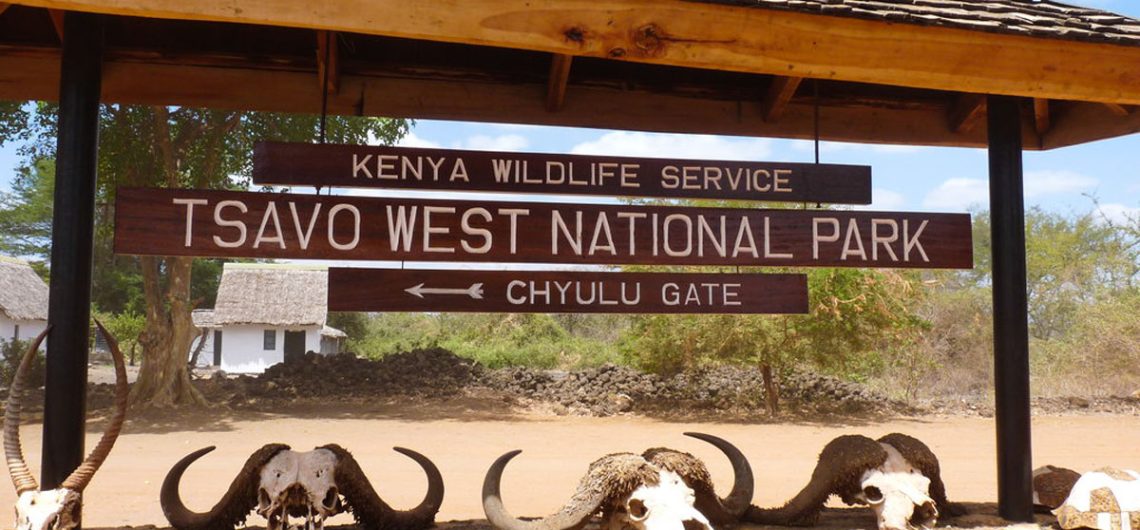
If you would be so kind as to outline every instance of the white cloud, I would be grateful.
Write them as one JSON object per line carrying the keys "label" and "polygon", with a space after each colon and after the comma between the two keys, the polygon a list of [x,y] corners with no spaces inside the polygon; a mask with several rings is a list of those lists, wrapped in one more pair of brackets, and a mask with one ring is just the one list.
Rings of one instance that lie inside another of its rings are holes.
{"label": "white cloud", "polygon": [[398,141],[396,145],[403,147],[436,148],[442,147],[439,143],[420,137],[413,132],[410,132]]}
{"label": "white cloud", "polygon": [[904,195],[895,191],[882,188],[872,188],[872,204],[868,205],[860,205],[855,207],[856,210],[879,210],[883,211],[900,210],[906,205],[907,201]]}
{"label": "white cloud", "polygon": [[663,157],[689,159],[762,160],[771,154],[771,141],[766,139],[737,138],[708,135],[687,135],[618,131],[606,132],[598,139],[581,143],[571,148],[571,153],[597,155],[649,157]]}
{"label": "white cloud", "polygon": [[519,151],[525,149],[529,144],[527,138],[518,134],[507,134],[498,136],[478,135],[468,137],[459,144],[455,146],[457,148],[484,151]]}
{"label": "white cloud", "polygon": [[942,210],[967,211],[972,205],[988,205],[988,184],[986,180],[965,178],[954,178],[945,181],[936,188],[927,193],[922,203],[923,207]]}
{"label": "white cloud", "polygon": [[1129,207],[1115,202],[1110,204],[1101,204],[1098,208],[1099,214],[1106,220],[1114,224],[1125,225],[1129,225],[1140,222],[1140,207]]}
{"label": "white cloud", "polygon": [[1055,194],[1074,194],[1090,190],[1098,185],[1098,179],[1071,171],[1063,170],[1040,170],[1036,171],[1026,171],[1024,177],[1025,196],[1031,198]]}

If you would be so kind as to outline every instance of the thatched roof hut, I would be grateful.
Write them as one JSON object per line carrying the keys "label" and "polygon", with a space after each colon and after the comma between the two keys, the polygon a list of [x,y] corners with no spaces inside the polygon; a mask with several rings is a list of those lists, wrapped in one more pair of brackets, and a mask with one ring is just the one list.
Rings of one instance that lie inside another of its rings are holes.
{"label": "thatched roof hut", "polygon": [[18,259],[0,256],[0,314],[14,321],[23,321],[46,320],[48,315],[48,286],[33,270],[28,263]]}
{"label": "thatched roof hut", "polygon": [[207,327],[223,327],[228,325],[257,324],[284,327],[318,326],[326,330],[322,335],[336,337],[344,333],[326,326],[327,314],[328,273],[325,267],[284,264],[244,264],[226,263],[224,269],[213,314],[202,312],[196,315],[196,326],[200,322]]}

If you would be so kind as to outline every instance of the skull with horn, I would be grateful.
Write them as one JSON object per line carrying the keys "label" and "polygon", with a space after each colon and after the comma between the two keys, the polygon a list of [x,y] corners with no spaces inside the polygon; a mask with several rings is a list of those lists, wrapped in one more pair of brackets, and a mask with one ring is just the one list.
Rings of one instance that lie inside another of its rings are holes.
{"label": "skull with horn", "polygon": [[18,496],[16,507],[16,530],[67,530],[79,525],[82,493],[110,452],[120,432],[125,419],[129,390],[123,356],[116,341],[100,323],[96,322],[99,331],[105,338],[111,352],[115,368],[116,380],[114,410],[106,430],[96,446],[85,460],[55,489],[41,491],[23,456],[19,434],[19,426],[27,375],[36,352],[50,330],[46,330],[37,336],[23,357],[11,385],[4,417],[4,445],[8,469]]}
{"label": "skull with horn", "polygon": [[231,530],[253,511],[266,518],[268,530],[289,529],[289,517],[303,518],[305,530],[320,530],[327,518],[342,512],[351,511],[360,527],[371,530],[419,530],[431,526],[442,501],[444,489],[441,473],[428,458],[412,450],[397,447],[395,450],[415,460],[428,476],[428,493],[417,507],[408,511],[394,510],[380,498],[352,455],[338,445],[329,444],[307,452],[293,451],[285,444],[267,444],[251,455],[222,498],[206,513],[191,512],[184,504],[178,491],[183,472],[196,460],[215,448],[209,447],[193,452],[176,463],[168,473],[161,487],[160,502],[169,523],[178,530]]}
{"label": "skull with horn", "polygon": [[701,461],[689,454],[663,448],[649,449],[640,455],[625,453],[608,455],[591,464],[577,491],[566,506],[555,515],[535,520],[514,519],[503,507],[500,491],[501,476],[507,462],[521,452],[516,450],[505,454],[495,461],[487,473],[483,487],[484,509],[489,522],[501,530],[568,530],[581,527],[593,514],[601,512],[603,525],[611,530],[711,530],[714,525],[734,525],[750,504],[753,491],[753,480],[750,466],[739,450],[724,440],[707,434],[684,433],[690,436],[709,442],[726,454],[733,465],[735,481],[732,491],[723,499],[715,495],[709,473]]}

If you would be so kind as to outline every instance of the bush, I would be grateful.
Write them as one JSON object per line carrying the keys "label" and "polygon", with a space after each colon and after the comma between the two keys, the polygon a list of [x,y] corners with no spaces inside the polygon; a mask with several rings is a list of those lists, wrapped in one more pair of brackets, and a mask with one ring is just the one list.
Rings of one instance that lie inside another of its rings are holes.
{"label": "bush", "polygon": [[[30,341],[17,340],[13,341],[0,340],[0,354],[3,358],[3,362],[0,366],[0,378],[5,386],[10,386],[23,356],[31,345]],[[28,377],[31,387],[42,387],[45,377],[45,363],[42,351],[35,353]]]}

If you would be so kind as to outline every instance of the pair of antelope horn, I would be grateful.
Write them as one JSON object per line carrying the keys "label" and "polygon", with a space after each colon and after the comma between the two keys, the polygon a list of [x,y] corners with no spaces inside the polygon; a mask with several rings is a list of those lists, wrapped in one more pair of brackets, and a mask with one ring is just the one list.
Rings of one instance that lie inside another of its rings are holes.
{"label": "pair of antelope horn", "polygon": [[[36,337],[22,359],[13,379],[4,416],[4,448],[9,472],[18,495],[28,491],[39,490],[38,484],[28,468],[22,452],[19,430],[26,378],[36,353],[49,332],[49,327]],[[96,446],[78,468],[63,481],[60,487],[81,493],[109,454],[123,426],[128,402],[129,390],[124,359],[117,342],[100,322],[96,321],[96,326],[105,339],[111,352],[115,368],[116,382],[114,410],[107,428]]]}

